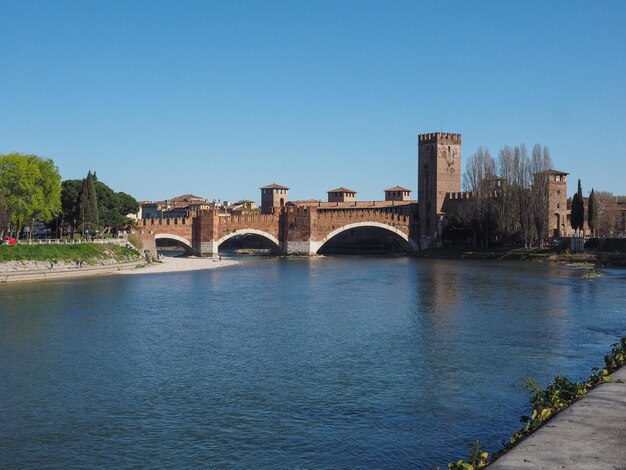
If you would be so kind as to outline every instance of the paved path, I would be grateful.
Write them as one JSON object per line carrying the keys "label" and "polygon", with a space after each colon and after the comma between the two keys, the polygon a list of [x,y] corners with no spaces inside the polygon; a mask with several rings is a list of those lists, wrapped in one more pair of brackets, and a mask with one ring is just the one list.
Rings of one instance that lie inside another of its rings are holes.
{"label": "paved path", "polygon": [[612,375],[615,381],[611,383],[603,383],[580,400],[565,410],[506,454],[489,466],[489,470],[519,469],[582,470],[626,469],[626,366]]}

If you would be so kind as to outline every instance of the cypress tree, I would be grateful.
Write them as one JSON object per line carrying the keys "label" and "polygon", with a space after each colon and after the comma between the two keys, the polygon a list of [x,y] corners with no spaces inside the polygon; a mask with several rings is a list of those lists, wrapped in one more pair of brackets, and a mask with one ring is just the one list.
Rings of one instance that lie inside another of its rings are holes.
{"label": "cypress tree", "polygon": [[588,224],[593,234],[594,230],[595,231],[597,223],[597,201],[595,195],[593,187],[589,197],[588,212]]}
{"label": "cypress tree", "polygon": [[578,196],[577,215],[578,226],[578,230],[583,231],[585,219],[584,214],[585,210],[584,209],[584,199],[582,189],[581,181],[579,178],[578,183],[578,190],[577,192]]}
{"label": "cypress tree", "polygon": [[87,229],[93,234],[99,227],[99,220],[97,195],[95,187],[95,179],[93,174],[89,171],[87,176],[83,181],[81,193],[79,213],[81,220],[83,234]]}
{"label": "cypress tree", "polygon": [[579,223],[578,219],[579,209],[578,210],[579,202],[579,197],[577,192],[573,196],[572,200],[571,211],[571,216],[570,220],[572,229],[575,231],[579,230],[578,229]]}

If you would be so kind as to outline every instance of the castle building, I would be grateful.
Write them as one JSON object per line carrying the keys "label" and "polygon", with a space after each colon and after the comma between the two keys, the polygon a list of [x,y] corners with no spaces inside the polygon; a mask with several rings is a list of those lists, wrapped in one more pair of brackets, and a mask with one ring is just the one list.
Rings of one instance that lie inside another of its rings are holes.
{"label": "castle building", "polygon": [[[433,246],[441,237],[442,228],[448,216],[471,201],[474,196],[472,192],[461,192],[462,167],[461,162],[461,153],[462,135],[453,133],[430,133],[418,135],[418,205],[420,244],[424,247]],[[552,237],[570,236],[573,232],[570,225],[567,195],[567,173],[552,169],[536,174],[534,179],[538,184],[540,175],[547,176],[548,206],[548,235]],[[497,176],[489,176],[482,183],[482,188],[491,197],[498,197],[507,180]],[[534,190],[540,187],[537,183]]]}
{"label": "castle building", "polygon": [[567,199],[567,179],[568,173],[551,169],[540,173],[548,177],[548,205],[549,221],[548,225],[549,231],[549,236],[556,237],[566,236],[572,227],[567,225],[568,221],[567,212],[568,214]]}
{"label": "castle building", "polygon": [[274,184],[267,185],[260,188],[261,192],[261,213],[266,214],[274,212],[276,208],[284,207],[288,200],[288,189],[290,188],[273,183]]}
{"label": "castle building", "polygon": [[444,214],[443,209],[444,202],[448,193],[461,193],[461,146],[462,138],[461,134],[449,133],[430,133],[418,135],[418,207],[420,226],[420,237],[438,238],[441,231],[440,220]]}

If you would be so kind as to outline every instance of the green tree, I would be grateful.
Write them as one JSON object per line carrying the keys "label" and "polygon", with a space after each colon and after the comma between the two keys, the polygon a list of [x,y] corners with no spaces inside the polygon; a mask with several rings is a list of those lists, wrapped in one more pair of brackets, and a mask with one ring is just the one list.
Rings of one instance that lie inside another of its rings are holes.
{"label": "green tree", "polygon": [[6,221],[3,231],[6,232],[11,225],[11,232],[19,234],[26,223],[33,218],[45,222],[52,220],[61,209],[61,178],[57,168],[52,160],[41,158],[35,155],[27,155],[16,153],[5,155],[0,155],[0,204],[3,208]]}
{"label": "green tree", "polygon": [[584,225],[585,221],[584,212],[585,212],[584,207],[584,200],[581,182],[580,178],[578,181],[578,188],[577,193],[578,197],[577,216],[578,226],[578,230],[584,234]]}
{"label": "green tree", "polygon": [[62,210],[61,217],[63,222],[70,224],[73,230],[76,230],[77,224],[81,224],[80,209],[80,198],[82,190],[83,180],[74,179],[76,180],[66,180],[62,182],[62,192],[61,196]]}
{"label": "green tree", "polygon": [[589,227],[593,234],[597,226],[598,216],[598,211],[597,202],[595,194],[593,187],[589,197],[588,208],[588,223]]}
{"label": "green tree", "polygon": [[81,192],[79,208],[80,214],[81,233],[89,232],[94,233],[99,229],[99,219],[97,195],[95,187],[95,176],[89,171],[87,176],[83,181]]}
{"label": "green tree", "polygon": [[572,229],[577,232],[579,224],[578,216],[579,212],[578,208],[579,204],[579,198],[578,193],[575,193],[572,198],[571,211],[570,221]]}
{"label": "green tree", "polygon": [[573,229],[577,232],[583,231],[585,221],[584,216],[584,200],[582,190],[581,180],[579,178],[578,183],[578,188],[577,193],[575,193],[572,199],[571,214],[571,225]]}
{"label": "green tree", "polygon": [[[104,183],[97,180],[94,174],[94,185],[96,190],[99,222],[99,226],[104,230],[110,229],[114,230],[128,222],[127,215],[138,212],[139,208],[138,202],[131,196],[122,192],[116,192]],[[83,189],[83,180],[67,180],[62,183],[63,189],[62,197],[63,211],[63,220],[71,224],[76,220],[78,225],[82,224],[81,204],[81,197]]]}
{"label": "green tree", "polygon": [[126,193],[122,192],[118,192],[117,195],[120,206],[120,213],[126,217],[130,214],[135,214],[139,212],[140,206],[136,199],[130,195]]}
{"label": "green tree", "polygon": [[98,207],[101,226],[112,230],[129,222],[126,215],[138,212],[139,208],[138,202],[131,196],[122,192],[115,192],[108,186],[102,182],[96,181],[95,185],[98,198]]}

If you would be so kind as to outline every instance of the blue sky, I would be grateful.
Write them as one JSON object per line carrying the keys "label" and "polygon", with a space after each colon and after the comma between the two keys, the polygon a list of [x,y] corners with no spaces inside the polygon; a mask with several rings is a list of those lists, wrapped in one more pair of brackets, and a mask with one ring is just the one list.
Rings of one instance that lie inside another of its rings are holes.
{"label": "blue sky", "polygon": [[325,198],[327,190],[342,185],[358,191],[359,199],[380,199],[385,188],[399,184],[417,191],[417,134],[441,130],[462,133],[464,159],[484,144],[495,155],[504,144],[549,145],[555,166],[582,180],[585,193],[592,187],[626,195],[626,1],[427,2],[195,1],[0,1],[0,153],[16,151],[54,158],[64,179],[83,177],[90,169],[115,190],[128,192],[140,199],[159,199],[187,193],[222,199],[259,198],[258,186],[275,182],[291,187],[290,198]]}

